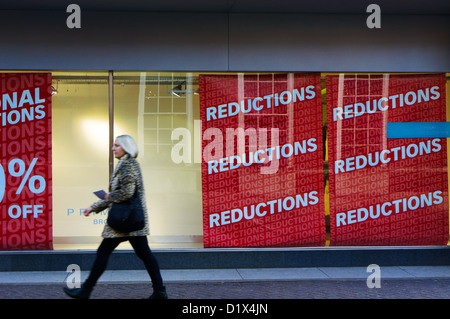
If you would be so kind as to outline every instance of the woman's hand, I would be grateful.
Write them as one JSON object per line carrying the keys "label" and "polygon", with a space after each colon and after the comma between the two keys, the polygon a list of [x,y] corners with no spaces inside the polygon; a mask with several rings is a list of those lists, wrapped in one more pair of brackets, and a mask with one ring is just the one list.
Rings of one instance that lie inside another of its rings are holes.
{"label": "woman's hand", "polygon": [[106,193],[104,199],[104,200],[108,201],[109,199],[109,197],[110,193]]}
{"label": "woman's hand", "polygon": [[83,215],[85,216],[89,216],[90,214],[91,212],[92,214],[93,208],[91,206],[87,208],[83,211]]}

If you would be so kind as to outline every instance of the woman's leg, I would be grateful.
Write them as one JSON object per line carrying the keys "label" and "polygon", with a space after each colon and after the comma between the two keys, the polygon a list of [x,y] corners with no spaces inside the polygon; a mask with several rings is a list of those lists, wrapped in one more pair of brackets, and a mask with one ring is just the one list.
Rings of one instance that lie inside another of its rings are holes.
{"label": "woman's leg", "polygon": [[88,299],[92,290],[100,276],[102,275],[106,268],[109,257],[116,247],[125,239],[117,238],[104,238],[97,251],[97,255],[89,276],[82,286],[79,288],[72,288],[64,287],[63,289],[66,294],[73,298]]}
{"label": "woman's leg", "polygon": [[89,276],[85,282],[83,286],[88,289],[92,289],[100,277],[106,269],[109,257],[114,250],[121,242],[126,239],[120,238],[104,238],[97,251],[97,254]]}
{"label": "woman's leg", "polygon": [[137,255],[144,263],[145,266],[153,284],[154,291],[162,291],[164,290],[162,277],[161,277],[159,265],[156,259],[152,253],[148,244],[147,237],[145,236],[138,236],[134,237],[128,237],[129,241]]}

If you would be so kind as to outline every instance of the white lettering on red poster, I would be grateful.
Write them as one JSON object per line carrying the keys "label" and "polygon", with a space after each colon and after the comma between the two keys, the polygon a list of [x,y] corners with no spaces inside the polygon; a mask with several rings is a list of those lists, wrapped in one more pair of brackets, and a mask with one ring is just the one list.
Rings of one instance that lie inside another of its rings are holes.
{"label": "white lettering on red poster", "polygon": [[202,122],[202,180],[204,247],[217,247],[319,246],[325,244],[324,194],[321,88],[319,74],[262,74],[256,75],[201,75],[199,79],[200,89],[200,115]]}
{"label": "white lettering on red poster", "polygon": [[445,138],[422,138],[388,139],[386,128],[388,122],[446,122],[445,75],[385,75],[345,76],[327,76],[327,113],[330,193],[330,245],[442,245],[448,242],[448,187],[447,164],[447,143]]}
{"label": "white lettering on red poster", "polygon": [[1,145],[0,154],[0,250],[47,249],[52,249],[52,158],[51,147],[52,143],[51,104],[51,74],[25,73],[21,74],[5,73],[0,75],[0,141]]}

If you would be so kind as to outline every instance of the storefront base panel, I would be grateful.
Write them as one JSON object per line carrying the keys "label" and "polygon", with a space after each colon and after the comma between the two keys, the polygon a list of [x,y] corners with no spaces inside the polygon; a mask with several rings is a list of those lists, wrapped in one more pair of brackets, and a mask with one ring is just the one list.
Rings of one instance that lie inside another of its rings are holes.
{"label": "storefront base panel", "polygon": [[[228,269],[251,268],[292,268],[315,267],[365,267],[371,264],[382,266],[437,266],[450,265],[450,246],[423,246],[421,247],[361,247],[319,248],[237,249],[208,249],[176,250],[155,250],[154,253],[159,262],[162,269]],[[0,271],[65,271],[70,264],[78,264],[82,270],[88,270],[92,266],[95,256],[95,251],[8,251],[0,252]],[[108,270],[141,270],[145,269],[143,264],[137,257],[133,251],[127,250],[113,252],[108,265]]]}

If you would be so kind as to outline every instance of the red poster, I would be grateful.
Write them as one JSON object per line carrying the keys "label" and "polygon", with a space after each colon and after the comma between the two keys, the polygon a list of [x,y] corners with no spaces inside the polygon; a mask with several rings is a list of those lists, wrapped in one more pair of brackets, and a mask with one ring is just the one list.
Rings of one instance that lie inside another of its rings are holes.
{"label": "red poster", "polygon": [[51,74],[26,73],[20,74],[5,73],[0,75],[0,137],[1,141],[0,158],[0,250],[35,250],[52,249],[52,157],[51,148],[52,144],[51,103]]}
{"label": "red poster", "polygon": [[319,74],[262,74],[256,75],[201,75],[199,79],[200,93],[200,115],[202,122],[202,179],[204,247],[217,247],[320,246],[325,244],[324,192],[321,89]]}
{"label": "red poster", "polygon": [[447,165],[447,144],[445,138],[411,138],[395,139],[387,138],[386,125],[390,122],[446,122],[445,79],[444,75],[388,75],[346,76],[327,76],[327,109],[330,197],[330,245],[443,245],[447,243],[449,232],[448,186]]}

